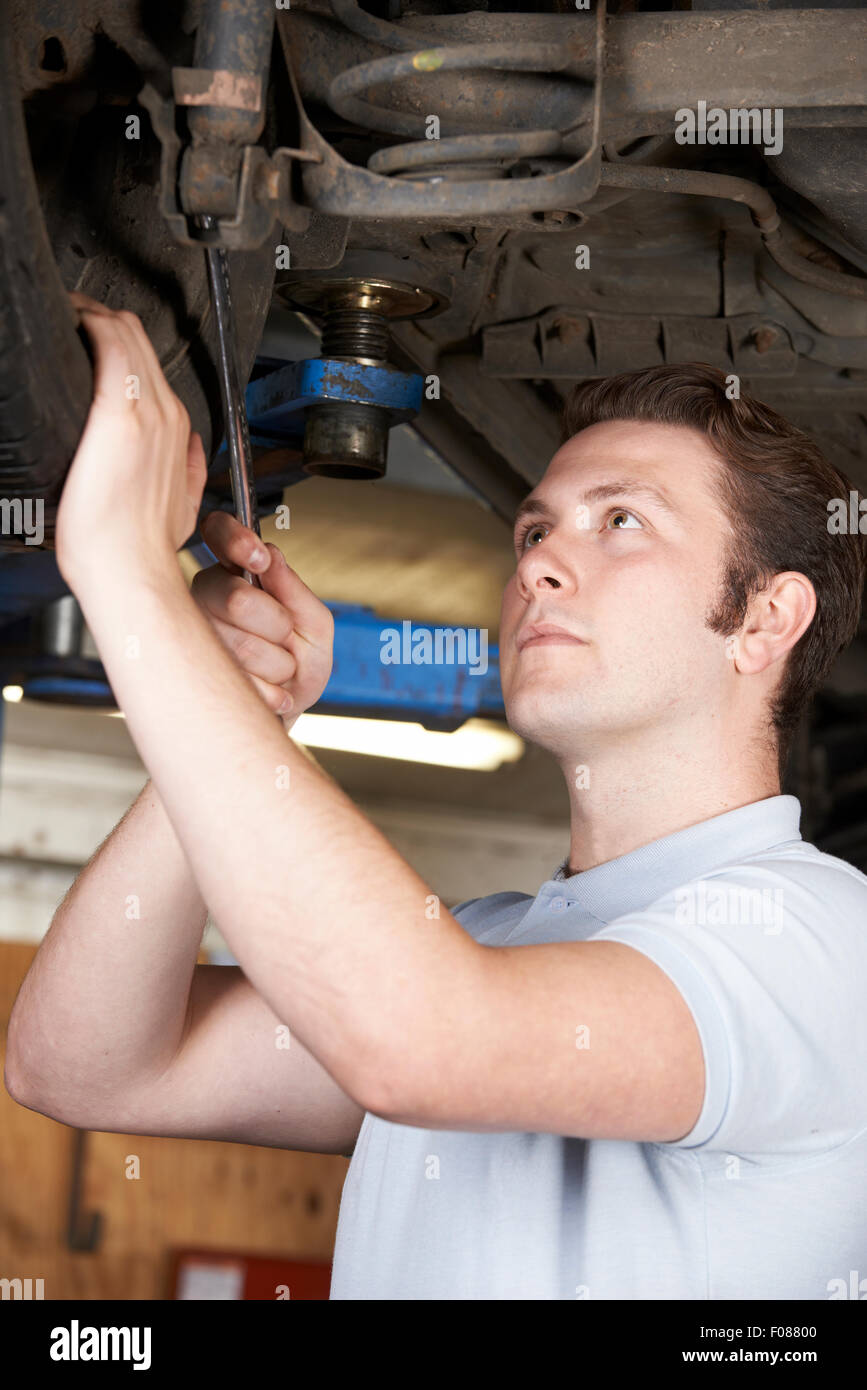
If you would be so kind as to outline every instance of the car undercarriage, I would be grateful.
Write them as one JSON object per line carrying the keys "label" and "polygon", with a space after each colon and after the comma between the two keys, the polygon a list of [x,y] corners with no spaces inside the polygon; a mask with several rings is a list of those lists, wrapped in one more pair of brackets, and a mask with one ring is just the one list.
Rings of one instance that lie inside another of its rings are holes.
{"label": "car undercarriage", "polygon": [[[619,2],[474,5],[458,0],[296,0],[276,7],[251,0],[147,5],[118,0],[12,0],[0,25],[1,294],[0,473],[5,499],[45,497],[45,532],[40,546],[4,533],[0,581],[6,624],[24,623],[64,591],[50,569],[54,511],[90,405],[91,361],[63,292],[72,289],[138,313],[211,461],[205,507],[231,508],[213,318],[197,218],[213,218],[212,240],[230,253],[239,371],[246,382],[259,504],[265,512],[311,475],[371,481],[387,476],[389,430],[408,422],[487,508],[507,523],[558,447],[562,402],[576,381],[663,363],[708,362],[812,434],[859,491],[867,494],[867,13],[855,6]],[[813,807],[817,843],[867,862],[867,630],[862,632],[821,697],[795,760],[792,787]]]}

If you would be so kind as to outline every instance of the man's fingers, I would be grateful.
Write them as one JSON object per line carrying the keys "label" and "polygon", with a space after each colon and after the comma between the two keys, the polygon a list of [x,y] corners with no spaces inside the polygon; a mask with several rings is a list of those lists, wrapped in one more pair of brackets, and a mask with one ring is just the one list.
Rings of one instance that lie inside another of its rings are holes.
{"label": "man's fingers", "polygon": [[270,566],[271,558],[268,551],[253,531],[228,512],[216,510],[207,514],[201,525],[201,534],[209,548],[222,564],[236,566],[238,571],[246,569],[260,574]]}
{"label": "man's fingers", "polygon": [[140,400],[149,398],[167,411],[180,405],[165,377],[156,352],[138,316],[129,310],[113,310],[80,292],[71,291],[68,296],[93,347],[95,363],[95,394],[108,403],[113,403],[119,395],[121,408],[134,409]]}
{"label": "man's fingers", "polygon": [[[291,614],[292,633],[310,646],[328,645],[333,637],[334,624],[330,612],[287,563],[279,547],[270,542],[263,544],[251,529],[243,526],[231,513],[217,511],[207,514],[201,525],[201,535],[223,568],[235,567],[233,574],[245,569],[259,574],[263,592],[273,597],[279,606]],[[209,606],[221,617],[246,628],[247,622],[220,607],[218,580],[215,576],[209,589]],[[276,641],[284,640],[271,631],[260,634]],[[265,554],[265,566],[255,558],[258,551]]]}
{"label": "man's fingers", "polygon": [[94,400],[111,413],[128,414],[135,410],[140,396],[140,386],[131,366],[129,345],[114,316],[88,309],[84,311],[82,322],[93,350],[94,362]]}
{"label": "man's fingers", "polygon": [[280,686],[269,683],[254,675],[248,675],[249,679],[270,709],[276,713],[291,714],[296,706],[292,695]]}
{"label": "man's fingers", "polygon": [[112,412],[125,414],[134,412],[143,399],[161,405],[166,409],[173,394],[164,377],[154,350],[139,320],[127,311],[114,312],[85,296],[77,296],[81,301],[80,320],[88,336],[94,355],[94,400]]}
{"label": "man's fingers", "polygon": [[281,646],[286,645],[293,632],[293,617],[274,597],[250,585],[244,580],[229,574],[219,565],[198,571],[193,581],[193,593],[197,600],[207,608],[209,616],[242,632],[249,633]]}
{"label": "man's fingers", "polygon": [[210,620],[221,641],[237,662],[248,674],[257,676],[275,686],[281,686],[294,679],[297,671],[297,660],[288,650],[248,631],[242,630],[213,616]]}
{"label": "man's fingers", "polygon": [[268,541],[267,548],[272,558],[269,567],[261,576],[262,588],[291,611],[296,635],[309,643],[318,644],[329,641],[333,635],[333,618],[328,609],[288,564],[279,547]]}
{"label": "man's fingers", "polygon": [[78,312],[85,311],[108,316],[113,312],[100,302],[79,291],[68,291],[69,297],[73,307]]}

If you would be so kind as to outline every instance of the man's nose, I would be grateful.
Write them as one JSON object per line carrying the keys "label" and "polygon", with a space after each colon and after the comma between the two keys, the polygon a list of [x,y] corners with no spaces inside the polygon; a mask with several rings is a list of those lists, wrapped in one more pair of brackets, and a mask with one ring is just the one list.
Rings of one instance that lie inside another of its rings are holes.
{"label": "man's nose", "polygon": [[531,547],[521,558],[517,567],[516,575],[518,591],[524,599],[530,599],[534,593],[540,590],[557,589],[574,585],[575,580],[569,566],[549,537],[536,547]]}

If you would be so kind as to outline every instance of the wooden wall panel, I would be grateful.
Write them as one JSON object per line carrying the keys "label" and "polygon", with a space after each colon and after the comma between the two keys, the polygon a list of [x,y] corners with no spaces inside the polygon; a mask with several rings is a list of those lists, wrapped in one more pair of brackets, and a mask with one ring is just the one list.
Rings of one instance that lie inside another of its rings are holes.
{"label": "wooden wall panel", "polygon": [[[45,1279],[45,1299],[150,1299],[167,1297],[168,1250],[179,1245],[311,1259],[331,1259],[341,1190],[349,1160],[340,1156],[307,1154],[228,1143],[97,1133],[87,1135],[82,1204],[85,1211],[98,1210],[103,1214],[103,1237],[96,1253],[70,1251],[66,1242],[68,1202],[75,1131],[15,1103],[2,1086],[0,1090],[0,1277]],[[28,943],[0,942],[0,1048],[5,1056],[5,1040],[11,1006],[36,949]],[[140,1178],[125,1177],[127,1155],[139,1155]]]}

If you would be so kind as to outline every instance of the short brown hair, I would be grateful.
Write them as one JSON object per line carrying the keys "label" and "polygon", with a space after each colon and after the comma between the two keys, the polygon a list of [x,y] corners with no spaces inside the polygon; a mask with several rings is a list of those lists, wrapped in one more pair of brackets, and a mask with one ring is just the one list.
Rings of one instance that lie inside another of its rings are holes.
{"label": "short brown hair", "polygon": [[719,602],[707,620],[711,629],[727,636],[742,626],[750,599],[762,591],[777,573],[790,570],[805,574],[815,587],[817,606],[813,621],[792,649],[769,711],[782,782],[795,730],[838,654],[850,644],[857,632],[867,568],[867,536],[859,533],[830,534],[828,504],[833,497],[847,499],[854,486],[843,472],[829,463],[811,437],[744,391],[732,400],[725,393],[728,379],[722,371],[705,363],[652,367],[577,384],[565,402],[561,445],[585,428],[604,421],[644,421],[691,427],[703,433],[723,464],[718,476],[719,499],[735,535],[727,554]]}

